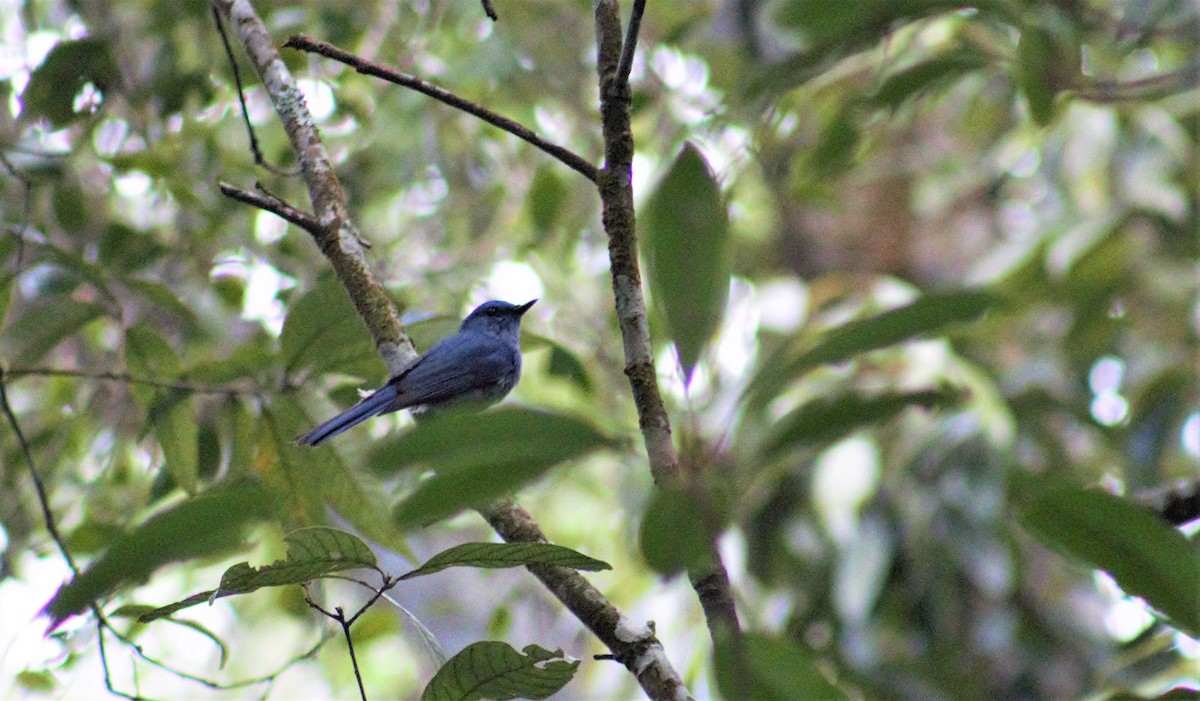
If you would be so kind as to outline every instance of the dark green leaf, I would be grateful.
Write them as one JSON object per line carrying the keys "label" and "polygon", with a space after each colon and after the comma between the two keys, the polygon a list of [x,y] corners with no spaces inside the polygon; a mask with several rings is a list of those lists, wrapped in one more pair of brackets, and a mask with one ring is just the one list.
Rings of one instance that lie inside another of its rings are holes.
{"label": "dark green leaf", "polygon": [[785,416],[773,427],[762,448],[763,457],[771,458],[786,450],[832,443],[862,427],[888,421],[910,407],[929,409],[952,407],[962,400],[962,391],[950,388],[927,390],[904,392],[888,392],[872,396],[850,393],[818,400],[802,405]]}
{"label": "dark green leaf", "polygon": [[1021,29],[1015,56],[1016,79],[1027,101],[1031,116],[1037,124],[1045,125],[1052,121],[1056,112],[1056,99],[1060,91],[1068,87],[1078,78],[1081,54],[1072,21],[1050,5],[1043,5],[1030,13]]}
{"label": "dark green leaf", "polygon": [[162,309],[172,314],[189,325],[195,325],[196,317],[192,309],[180,299],[176,292],[168,286],[158,281],[132,278],[126,278],[123,282],[138,294]]}
{"label": "dark green leaf", "polygon": [[132,373],[156,379],[171,379],[178,376],[180,366],[180,361],[178,355],[168,342],[153,329],[143,324],[136,324],[126,329],[125,346],[127,366]]}
{"label": "dark green leaf", "polygon": [[576,354],[560,344],[551,343],[548,373],[552,376],[561,377],[571,382],[585,392],[591,394],[593,390],[593,386],[584,364]]}
{"label": "dark green leaf", "polygon": [[657,572],[669,575],[685,570],[700,563],[708,556],[715,534],[703,517],[703,512],[689,495],[679,490],[666,488],[656,490],[645,510],[639,530],[639,541],[641,550],[646,563]]}
{"label": "dark green leaf", "polygon": [[500,701],[517,698],[543,699],[558,691],[572,679],[580,661],[567,661],[560,649],[552,652],[535,645],[526,646],[520,653],[504,642],[482,641],[468,646],[441,667],[422,694],[421,701],[474,701],[485,698]]}
{"label": "dark green leaf", "polygon": [[782,388],[808,370],[822,364],[840,362],[860,353],[881,348],[911,339],[932,336],[954,325],[971,322],[982,316],[999,301],[995,294],[984,290],[964,290],[954,292],[926,294],[911,304],[864,319],[852,321],[826,332],[815,342],[796,351],[788,347],[765,362],[752,382],[749,392],[753,402],[760,405],[774,398]]}
{"label": "dark green leaf", "polygon": [[106,95],[118,85],[120,73],[110,47],[108,40],[96,37],[86,37],[81,39],[61,42],[52,49],[43,61],[33,72],[21,98],[24,107],[30,114],[46,117],[56,129],[69,125],[77,116],[74,106],[75,97],[86,84],[91,83]]}
{"label": "dark green leaf", "polygon": [[353,374],[366,374],[381,375],[381,364],[369,335],[345,290],[332,275],[324,275],[316,287],[289,305],[289,309],[280,338],[281,359],[290,374],[308,366],[315,373],[338,371]]}
{"label": "dark green leaf", "polygon": [[543,565],[553,565],[588,571],[608,570],[612,567],[606,563],[586,556],[566,547],[544,543],[466,543],[451,548],[434,556],[417,569],[406,574],[400,579],[408,579],[434,573],[450,567],[463,566],[486,568],[508,568],[534,564]]}
{"label": "dark green leaf", "polygon": [[69,336],[77,332],[88,323],[103,315],[105,311],[102,306],[61,297],[48,297],[28,309],[7,328],[1,339],[5,354],[13,363],[29,364],[43,362],[49,351]]}
{"label": "dark green leaf", "polygon": [[1017,482],[1020,498],[1017,509],[1022,526],[1046,544],[1089,567],[1108,572],[1128,595],[1139,596],[1169,619],[1172,624],[1195,638],[1200,633],[1200,556],[1181,533],[1168,525],[1153,513],[1120,497],[1098,489],[1084,489],[1051,479],[1020,475]]}
{"label": "dark green leaf", "polygon": [[521,462],[538,463],[546,467],[599,449],[620,447],[622,443],[599,431],[592,423],[570,415],[515,406],[503,406],[483,412],[443,412],[423,418],[418,424],[398,436],[386,440],[373,451],[368,462],[383,474],[393,474],[402,469],[418,465],[437,470],[451,472],[485,470],[497,465]]}
{"label": "dark green leaf", "polygon": [[305,514],[309,523],[324,522],[325,503],[331,506],[351,525],[365,536],[385,547],[415,560],[401,531],[394,526],[390,517],[391,504],[387,497],[388,492],[373,475],[352,469],[338,451],[314,451],[310,448],[293,445],[292,439],[299,427],[311,423],[297,404],[294,396],[276,398],[270,406],[270,439],[276,456],[274,469],[282,475],[283,487]]}
{"label": "dark green leaf", "polygon": [[484,505],[500,495],[514,491],[560,462],[585,455],[598,449],[618,447],[618,443],[584,420],[566,415],[513,407],[503,407],[481,413],[451,412],[429,417],[412,429],[374,452],[369,462],[380,470],[393,472],[404,467],[419,464],[436,471],[434,476],[421,482],[410,496],[396,508],[394,517],[401,528],[421,525],[453,514],[464,508]]}
{"label": "dark green leaf", "polygon": [[260,588],[305,583],[332,573],[351,569],[376,568],[375,556],[368,546],[353,534],[326,527],[308,527],[291,532],[285,538],[288,547],[286,559],[256,569],[245,562],[230,566],[223,575],[218,589],[199,593],[169,605],[139,613],[138,620],[144,623],[168,616],[187,607],[228,596],[253,592]]}
{"label": "dark green leaf", "polygon": [[152,572],[163,565],[212,555],[242,546],[241,533],[245,524],[270,518],[272,514],[268,497],[259,486],[248,483],[235,483],[214,488],[155,516],[118,540],[74,580],[62,586],[44,610],[54,628],[67,618],[82,612],[91,604],[115,593],[123,586],[146,581]]}
{"label": "dark green leaf", "polygon": [[155,435],[163,451],[166,469],[176,484],[190,494],[194,494],[198,486],[199,461],[197,416],[194,401],[186,397],[169,401],[152,411]]}
{"label": "dark green leaf", "polygon": [[531,222],[539,240],[548,238],[560,219],[564,204],[570,192],[554,166],[543,166],[536,171],[527,191],[526,202]]}
{"label": "dark green leaf", "polygon": [[937,55],[888,76],[869,99],[870,104],[894,110],[905,103],[927,92],[941,88],[947,84],[988,65],[989,60],[986,55],[976,50],[964,48]]}
{"label": "dark green leaf", "polygon": [[791,701],[795,699],[818,699],[832,701],[849,698],[846,692],[824,676],[814,654],[789,638],[769,636],[761,633],[746,633],[736,639],[719,640],[714,652],[715,673],[718,687],[725,698],[752,701]]}
{"label": "dark green leaf", "polygon": [[6,322],[7,314],[11,301],[13,292],[16,285],[16,277],[13,275],[4,275],[0,277],[0,329],[4,329]]}
{"label": "dark green leaf", "polygon": [[39,249],[46,262],[91,284],[109,301],[115,301],[116,297],[109,286],[109,278],[107,272],[99,266],[72,252],[67,251],[48,245],[44,245]]}
{"label": "dark green leaf", "polygon": [[688,380],[703,350],[721,322],[730,284],[731,262],[728,214],[719,186],[706,160],[694,145],[687,142],[648,200],[643,214],[646,261],[652,298],[661,306]]}

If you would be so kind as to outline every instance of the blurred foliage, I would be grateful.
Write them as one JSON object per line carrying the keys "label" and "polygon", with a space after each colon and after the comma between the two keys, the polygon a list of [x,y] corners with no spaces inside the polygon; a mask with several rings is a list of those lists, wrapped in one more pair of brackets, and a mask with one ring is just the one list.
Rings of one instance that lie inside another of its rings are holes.
{"label": "blurred foliage", "polygon": [[[1197,356],[1200,238],[1200,14],[1181,0],[992,0],[970,4],[925,0],[720,0],[650,3],[632,76],[635,171],[659,371],[685,467],[698,479],[686,492],[652,495],[626,379],[594,187],[525,143],[430,100],[294,51],[283,54],[303,85],[381,279],[412,318],[419,349],[452,331],[463,310],[533,275],[543,291],[526,324],[526,372],[509,408],[446,437],[435,423],[408,430],[409,418],[378,419],[325,450],[299,450],[290,439],[385,378],[364,329],[306,233],[221,196],[217,181],[264,187],[302,209],[308,204],[300,179],[254,168],[230,72],[205,3],[8,2],[0,16],[0,356],[6,393],[43,479],[64,540],[83,568],[56,620],[98,601],[104,611],[177,600],[216,581],[234,549],[253,547],[256,562],[285,558],[284,532],[319,524],[351,529],[391,552],[378,565],[393,574],[412,569],[398,559],[489,536],[473,516],[404,531],[521,484],[521,499],[555,541],[614,566],[592,578],[620,609],[655,621],[670,657],[697,696],[786,698],[790,688],[884,699],[1153,698],[1197,677],[1196,539],[1163,525],[1137,504],[1142,491],[1200,479]],[[428,79],[517,120],[598,163],[601,155],[590,6],[553,0],[498,1],[495,24],[470,0],[254,4],[278,39],[300,31]],[[633,697],[636,684],[621,666],[590,661],[600,645],[526,576],[456,571],[399,585],[387,617],[363,619],[360,659],[369,693],[414,697],[435,674],[440,642],[454,652],[487,635],[540,643],[584,660],[562,697]],[[115,623],[152,653],[180,649],[171,636],[203,635],[218,657],[167,660],[218,682],[260,676],[306,650],[324,625],[289,587],[194,608],[186,627]],[[7,421],[0,435],[0,599],[43,588],[30,619],[66,576],[47,533],[20,445]],[[12,698],[60,696],[65,687],[97,689],[95,638],[71,623],[55,636],[53,655],[32,644],[0,658]],[[678,570],[722,536],[748,636],[713,650],[688,583],[654,574]],[[275,695],[346,697],[354,683],[343,652],[330,647],[276,680]],[[267,161],[286,170],[296,165],[262,90],[235,46],[252,120]],[[111,663],[152,697],[202,696],[204,687],[111,651]],[[525,670],[552,653],[486,642],[488,654]],[[214,514],[205,510],[243,488],[259,496]],[[311,593],[341,602],[364,592],[326,584]],[[401,460],[447,470],[431,480],[396,466]],[[4,616],[4,635],[42,635]]]}

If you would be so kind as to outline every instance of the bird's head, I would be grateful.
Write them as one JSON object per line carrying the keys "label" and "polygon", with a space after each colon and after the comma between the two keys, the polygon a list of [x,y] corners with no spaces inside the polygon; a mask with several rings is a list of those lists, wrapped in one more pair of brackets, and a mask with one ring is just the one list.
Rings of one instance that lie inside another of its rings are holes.
{"label": "bird's head", "polygon": [[514,305],[507,302],[494,300],[486,302],[478,306],[466,317],[461,326],[460,331],[479,331],[502,337],[509,337],[515,340],[518,334],[521,318],[537,300],[535,299],[521,305]]}

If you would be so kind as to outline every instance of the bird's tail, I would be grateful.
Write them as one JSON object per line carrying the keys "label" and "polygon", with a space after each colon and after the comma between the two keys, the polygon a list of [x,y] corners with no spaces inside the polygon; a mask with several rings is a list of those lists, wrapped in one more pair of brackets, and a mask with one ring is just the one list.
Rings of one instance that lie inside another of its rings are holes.
{"label": "bird's tail", "polygon": [[312,430],[296,438],[295,443],[308,446],[315,446],[332,437],[374,416],[395,410],[399,392],[394,384],[387,384],[349,409],[323,423]]}

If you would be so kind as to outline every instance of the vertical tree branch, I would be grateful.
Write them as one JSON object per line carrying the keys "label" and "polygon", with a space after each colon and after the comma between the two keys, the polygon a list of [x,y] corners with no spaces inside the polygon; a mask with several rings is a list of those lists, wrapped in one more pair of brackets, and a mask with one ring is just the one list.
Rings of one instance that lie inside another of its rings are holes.
{"label": "vertical tree branch", "polygon": [[622,49],[621,26],[616,0],[597,0],[595,10],[603,142],[605,146],[605,161],[598,178],[598,188],[602,203],[602,222],[609,239],[610,268],[617,315],[622,335],[626,365],[625,372],[630,382],[653,478],[659,485],[665,485],[679,478],[678,459],[672,441],[670,424],[658,386],[637,257],[637,246],[631,177],[634,147],[629,118],[630,99],[628,85],[618,80],[617,71]]}
{"label": "vertical tree branch", "polygon": [[[623,46],[618,4],[616,0],[598,0],[594,3],[598,59],[597,63],[605,160],[597,183],[602,203],[602,222],[608,236],[612,284],[626,360],[625,372],[629,379],[652,475],[657,485],[664,487],[681,480],[678,456],[672,441],[670,421],[658,387],[637,255],[637,242],[631,178],[634,147],[630,121],[630,92],[627,80],[637,35],[633,25]],[[709,566],[690,575],[714,640],[723,633],[737,634],[739,624],[728,575],[714,545],[709,556]],[[639,0],[635,9],[635,21],[639,23],[644,4]]]}

